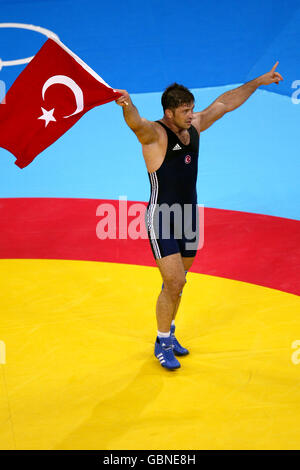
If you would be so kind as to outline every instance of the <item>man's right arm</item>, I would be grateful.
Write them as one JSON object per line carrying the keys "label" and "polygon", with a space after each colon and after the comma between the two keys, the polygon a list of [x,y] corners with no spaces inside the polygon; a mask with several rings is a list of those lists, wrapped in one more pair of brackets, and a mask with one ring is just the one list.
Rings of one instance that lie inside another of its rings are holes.
{"label": "man's right arm", "polygon": [[115,102],[119,105],[122,106],[124,118],[127,124],[132,130],[136,135],[138,139],[142,145],[146,145],[151,144],[158,141],[159,137],[156,127],[156,124],[141,117],[137,109],[132,102],[130,97],[127,91],[123,90],[115,90],[123,95]]}

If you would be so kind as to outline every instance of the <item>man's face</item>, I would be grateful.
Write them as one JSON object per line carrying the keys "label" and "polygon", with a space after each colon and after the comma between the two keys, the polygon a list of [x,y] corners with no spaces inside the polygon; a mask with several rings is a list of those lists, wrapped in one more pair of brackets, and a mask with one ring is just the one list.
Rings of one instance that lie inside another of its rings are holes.
{"label": "man's face", "polygon": [[182,129],[186,129],[190,128],[192,121],[193,118],[194,102],[189,103],[191,104],[184,104],[180,106],[173,111],[172,110],[173,120],[174,124],[178,127]]}

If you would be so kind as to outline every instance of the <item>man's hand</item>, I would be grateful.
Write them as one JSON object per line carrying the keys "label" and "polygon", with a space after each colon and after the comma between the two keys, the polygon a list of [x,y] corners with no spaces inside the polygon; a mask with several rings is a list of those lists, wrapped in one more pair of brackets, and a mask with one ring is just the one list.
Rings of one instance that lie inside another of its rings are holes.
{"label": "man's hand", "polygon": [[277,72],[275,72],[276,69],[279,63],[278,61],[277,61],[271,70],[271,71],[265,74],[260,76],[259,79],[260,85],[268,85],[272,83],[274,83],[278,84],[280,83],[278,82],[283,80],[283,77]]}
{"label": "man's hand", "polygon": [[125,120],[127,124],[132,130],[136,135],[141,144],[145,145],[153,143],[157,141],[159,137],[156,127],[158,125],[154,123],[145,119],[140,116],[138,111],[134,104],[133,104],[128,92],[126,90],[122,90],[116,89],[122,96],[115,100],[117,104],[123,108],[123,115]]}
{"label": "man's hand", "polygon": [[123,107],[124,106],[128,106],[129,102],[131,101],[130,98],[129,93],[125,90],[121,90],[117,89],[115,90],[123,95],[119,98],[120,99],[115,100],[117,104]]}

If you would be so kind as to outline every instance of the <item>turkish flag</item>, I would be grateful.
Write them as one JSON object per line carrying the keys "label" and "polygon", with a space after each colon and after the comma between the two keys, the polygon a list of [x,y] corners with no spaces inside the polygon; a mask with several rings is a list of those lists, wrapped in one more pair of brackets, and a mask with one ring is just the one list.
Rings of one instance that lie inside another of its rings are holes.
{"label": "turkish flag", "polygon": [[86,112],[94,107],[117,99],[122,95],[114,90],[95,72],[77,56],[59,41],[54,39],[48,39],[32,60],[17,78],[7,93],[0,107],[0,146],[11,152],[17,159],[14,163],[22,169],[26,166],[41,152],[54,142],[77,122]]}

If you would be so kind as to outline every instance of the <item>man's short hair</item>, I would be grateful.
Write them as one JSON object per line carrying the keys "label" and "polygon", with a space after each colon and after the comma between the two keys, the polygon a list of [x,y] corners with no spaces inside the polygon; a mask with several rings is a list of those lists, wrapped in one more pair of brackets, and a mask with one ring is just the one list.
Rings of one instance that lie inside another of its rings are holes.
{"label": "man's short hair", "polygon": [[166,88],[161,98],[161,102],[164,112],[167,108],[173,110],[180,106],[185,104],[189,104],[195,101],[194,96],[187,88],[182,85],[175,83]]}

